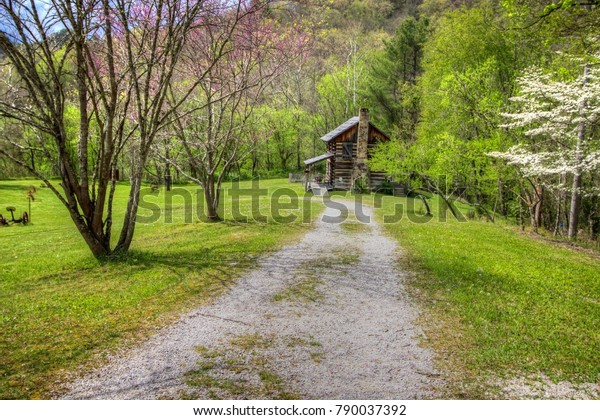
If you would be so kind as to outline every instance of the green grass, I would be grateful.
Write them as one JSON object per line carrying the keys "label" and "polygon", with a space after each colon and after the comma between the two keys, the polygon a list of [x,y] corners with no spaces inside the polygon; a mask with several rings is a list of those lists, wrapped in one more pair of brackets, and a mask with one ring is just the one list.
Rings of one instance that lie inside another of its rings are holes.
{"label": "green grass", "polygon": [[[426,314],[423,319],[427,328],[429,342],[447,362],[447,367],[456,370],[459,376],[475,378],[487,373],[504,376],[544,373],[555,380],[567,380],[575,382],[598,382],[600,378],[600,259],[598,255],[562,247],[520,232],[515,226],[500,222],[495,224],[477,221],[457,222],[449,216],[447,222],[439,222],[437,201],[433,200],[434,217],[428,221],[411,210],[399,223],[385,224],[385,228],[409,253],[400,261],[401,265],[416,272],[409,287],[425,306]],[[396,204],[401,204],[406,208],[419,208],[406,198],[387,198],[378,216],[391,215]]]}
{"label": "green grass", "polygon": [[264,337],[256,333],[235,337],[229,342],[229,346],[210,349],[203,347],[197,348],[201,358],[195,369],[185,373],[185,380],[188,386],[198,391],[192,391],[183,397],[195,399],[207,398],[212,399],[299,399],[300,395],[288,389],[281,377],[272,370],[269,364],[269,358],[262,355],[261,352],[275,345],[273,336]]}
{"label": "green grass", "polygon": [[[49,397],[67,373],[101,362],[104,354],[130,344],[156,331],[156,327],[175,319],[180,312],[209,301],[233,285],[235,278],[255,264],[257,256],[276,249],[304,232],[309,225],[299,217],[293,224],[281,224],[271,216],[264,222],[232,220],[231,206],[226,206],[226,221],[222,223],[204,223],[193,217],[190,223],[183,223],[196,209],[195,202],[185,202],[183,195],[194,196],[195,186],[181,187],[171,193],[149,194],[150,188],[146,188],[145,202],[158,204],[165,209],[157,222],[146,224],[138,223],[131,253],[108,262],[100,262],[93,258],[62,205],[47,188],[39,188],[39,181],[0,181],[0,211],[8,206],[15,206],[19,215],[27,206],[25,191],[30,184],[38,187],[37,199],[32,205],[32,225],[0,227],[0,399]],[[128,186],[124,184],[118,186],[115,202],[116,215],[114,236],[118,236],[119,221],[127,199]],[[272,191],[280,186],[301,192],[301,187],[279,180],[261,182],[261,187]],[[313,210],[303,218],[309,223],[321,210],[318,204],[307,201],[305,207]],[[251,200],[248,196],[239,198],[241,213],[250,214]],[[262,197],[259,209],[265,214],[269,213],[270,201]],[[299,215],[298,211],[282,211],[282,216]],[[141,209],[140,216],[148,215],[148,210]],[[251,188],[246,182],[242,187]]]}
{"label": "green grass", "polygon": [[[62,205],[47,188],[38,188],[37,199],[32,205],[32,225],[0,227],[0,398],[47,398],[67,374],[102,362],[104,354],[131,344],[155,331],[185,310],[210,301],[235,283],[235,278],[255,264],[257,256],[276,249],[307,230],[301,218],[290,224],[282,224],[283,217],[295,212],[283,211],[279,218],[268,217],[266,221],[239,220],[226,205],[226,222],[216,224],[202,223],[196,216],[185,222],[197,209],[194,201],[186,202],[181,196],[194,196],[195,187],[187,186],[170,193],[146,194],[144,200],[165,209],[157,223],[138,224],[132,250],[127,256],[102,263],[93,258]],[[402,198],[386,198],[378,214],[390,216],[398,203],[409,209],[400,223],[385,223],[385,229],[408,251],[399,264],[416,272],[409,288],[423,305],[428,342],[460,377],[473,381],[487,373],[504,376],[544,373],[552,378],[577,382],[596,382],[600,380],[600,264],[599,256],[533,238],[507,223],[457,222],[448,215],[446,223],[438,221],[437,202],[431,199],[434,218],[424,217],[421,203]],[[38,181],[0,181],[0,214],[8,206],[16,206],[18,215],[28,208],[25,191],[29,185],[40,186]],[[334,251],[325,264],[347,266],[356,263],[356,255]],[[259,376],[263,390],[279,395],[278,379],[267,372]],[[269,192],[280,186],[300,191],[302,187],[275,180],[261,183]],[[127,186],[123,184],[117,190],[115,209],[125,208]],[[246,196],[236,199],[243,214],[250,214],[251,198]],[[310,222],[321,208],[316,202],[307,206],[313,211],[303,219]],[[262,198],[259,205],[263,214],[269,214],[269,201]],[[320,261],[315,261],[301,273],[308,278]],[[362,234],[362,227],[343,228],[352,234]],[[116,211],[115,237],[122,214]],[[141,209],[140,216],[149,216],[149,210]]]}
{"label": "green grass", "polygon": [[297,275],[312,276],[318,276],[322,270],[334,267],[340,270],[349,269],[358,262],[360,253],[359,248],[354,246],[346,246],[342,248],[332,248],[327,255],[322,255],[305,261],[301,263],[297,270]]}
{"label": "green grass", "polygon": [[290,285],[280,292],[275,294],[271,299],[275,302],[279,302],[283,301],[307,303],[322,301],[325,297],[317,288],[325,283],[322,280],[312,276],[310,277],[304,277]]}
{"label": "green grass", "polygon": [[364,224],[359,222],[350,221],[346,221],[340,225],[343,230],[347,233],[352,234],[365,234],[369,232],[370,228],[368,224]]}
{"label": "green grass", "polygon": [[272,335],[264,336],[257,333],[250,334],[243,334],[235,337],[230,340],[229,343],[234,346],[241,349],[246,351],[250,351],[258,349],[264,349],[272,347],[275,338],[276,337]]}
{"label": "green grass", "polygon": [[185,381],[192,389],[181,397],[192,399],[299,399],[303,397],[296,392],[275,372],[273,363],[274,359],[273,353],[293,349],[302,349],[306,352],[306,356],[314,363],[320,363],[325,357],[321,344],[310,335],[306,337],[290,336],[278,336],[274,334],[262,334],[255,332],[235,336],[226,341],[222,339],[211,348],[201,346],[196,349],[201,357],[195,368],[185,373]]}

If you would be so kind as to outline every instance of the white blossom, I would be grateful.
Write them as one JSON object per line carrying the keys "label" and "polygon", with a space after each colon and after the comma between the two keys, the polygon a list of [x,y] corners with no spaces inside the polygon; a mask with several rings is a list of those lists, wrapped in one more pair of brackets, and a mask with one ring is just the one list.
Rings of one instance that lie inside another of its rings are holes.
{"label": "white blossom", "polygon": [[536,177],[547,175],[558,175],[588,172],[600,168],[600,151],[592,152],[579,159],[575,151],[540,152],[536,153],[531,152],[521,145],[511,147],[507,152],[494,152],[488,153],[489,156],[502,159],[507,162],[507,164],[519,167],[525,176]]}
{"label": "white blossom", "polygon": [[589,173],[600,168],[600,152],[598,142],[594,143],[593,135],[600,119],[600,69],[598,65],[588,65],[586,72],[574,80],[568,81],[558,80],[536,67],[528,69],[518,80],[520,95],[510,99],[520,107],[518,112],[500,114],[508,120],[502,127],[513,129],[523,129],[525,136],[532,140],[528,143],[512,147],[504,152],[494,152],[487,155],[506,161],[510,165],[518,167],[524,176],[540,178],[546,176]]}

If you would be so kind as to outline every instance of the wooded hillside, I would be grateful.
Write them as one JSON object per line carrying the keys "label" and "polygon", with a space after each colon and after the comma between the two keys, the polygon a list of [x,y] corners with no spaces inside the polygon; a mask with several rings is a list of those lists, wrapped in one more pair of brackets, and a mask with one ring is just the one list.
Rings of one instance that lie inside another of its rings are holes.
{"label": "wooded hillside", "polygon": [[[143,181],[163,184],[165,180],[194,181],[203,187],[208,204],[218,202],[221,181],[233,178],[270,177],[303,171],[303,160],[325,152],[319,137],[356,114],[361,107],[369,108],[372,120],[393,138],[370,163],[377,170],[383,170],[416,189],[430,182],[441,193],[476,206],[482,214],[506,216],[537,231],[542,228],[554,234],[597,241],[600,228],[598,119],[600,115],[600,3],[596,0],[586,2],[534,0],[518,1],[388,0],[327,0],[231,2],[203,1],[204,8],[168,2],[163,6],[140,0],[138,9],[102,0],[91,10],[78,10],[78,3],[66,1],[66,9],[51,6],[37,15],[28,2],[1,2],[0,147],[0,178],[17,177],[33,174],[47,180],[60,176],[67,191],[57,191],[96,255],[111,252],[111,212],[101,211],[109,200],[114,173],[138,186]],[[134,231],[127,222],[116,248],[127,249]],[[135,214],[136,186],[131,195],[130,213]]]}

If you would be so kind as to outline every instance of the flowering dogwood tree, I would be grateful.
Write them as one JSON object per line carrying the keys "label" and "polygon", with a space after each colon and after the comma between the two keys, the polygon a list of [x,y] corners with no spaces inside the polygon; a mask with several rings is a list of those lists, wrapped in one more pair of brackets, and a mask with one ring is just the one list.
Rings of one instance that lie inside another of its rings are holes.
{"label": "flowering dogwood tree", "polygon": [[505,152],[495,152],[488,155],[502,159],[510,165],[518,167],[523,175],[530,179],[573,179],[570,187],[561,183],[547,184],[548,187],[570,190],[571,196],[571,203],[568,234],[570,238],[576,238],[581,199],[582,194],[597,194],[598,191],[583,189],[583,176],[600,168],[600,150],[597,140],[597,126],[600,119],[600,69],[593,64],[586,64],[581,75],[570,81],[560,81],[536,68],[531,68],[518,80],[521,95],[510,99],[518,104],[520,112],[503,114],[509,121],[505,126],[510,129],[525,129],[524,133],[531,141],[527,144],[520,144],[512,147]]}

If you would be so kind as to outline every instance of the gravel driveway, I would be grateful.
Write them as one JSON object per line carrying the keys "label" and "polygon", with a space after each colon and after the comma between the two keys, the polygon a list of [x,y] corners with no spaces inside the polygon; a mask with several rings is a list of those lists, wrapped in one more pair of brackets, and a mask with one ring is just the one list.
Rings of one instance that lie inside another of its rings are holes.
{"label": "gravel driveway", "polygon": [[[299,243],[263,258],[256,269],[247,274],[227,293],[208,306],[199,307],[125,355],[112,357],[106,365],[67,385],[68,391],[62,398],[87,399],[228,398],[385,399],[413,399],[434,398],[439,379],[433,367],[433,352],[418,345],[422,331],[414,324],[418,312],[403,288],[404,274],[395,263],[399,250],[394,241],[383,235],[375,220],[367,224],[358,223],[354,217],[354,203],[345,202],[351,216],[342,223],[327,223],[324,217],[341,219],[339,210],[329,209]],[[369,208],[363,210],[368,217],[371,213]]]}

